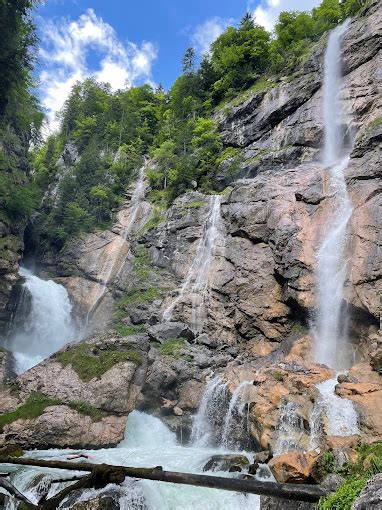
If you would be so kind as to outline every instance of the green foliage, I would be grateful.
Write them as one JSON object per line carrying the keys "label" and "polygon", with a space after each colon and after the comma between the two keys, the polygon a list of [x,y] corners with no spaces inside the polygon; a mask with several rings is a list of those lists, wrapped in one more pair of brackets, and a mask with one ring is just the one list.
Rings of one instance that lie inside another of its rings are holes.
{"label": "green foliage", "polygon": [[141,355],[135,351],[130,351],[98,350],[95,355],[91,344],[81,343],[71,347],[65,351],[62,351],[57,354],[57,360],[65,366],[70,365],[84,382],[88,382],[93,379],[99,377],[118,363],[130,361],[140,365],[142,361]]}
{"label": "green foliage", "polygon": [[177,358],[180,356],[180,351],[183,350],[186,344],[187,343],[185,339],[181,337],[177,338],[171,338],[164,341],[161,345],[159,350],[161,355],[165,355],[170,356]]}
{"label": "green foliage", "polygon": [[193,209],[202,207],[206,205],[206,202],[204,201],[192,201],[187,203],[182,207],[185,209]]}
{"label": "green foliage", "polygon": [[113,329],[116,333],[122,337],[137,335],[145,333],[146,329],[145,325],[126,325],[122,320],[118,320],[113,323]]}
{"label": "green foliage", "polygon": [[149,303],[155,300],[161,295],[161,291],[157,288],[149,288],[147,289],[134,289],[129,291],[124,294],[124,296],[119,299],[117,303],[117,307],[122,308],[131,307],[129,306],[140,304]]}
{"label": "green foliage", "polygon": [[83,415],[89,416],[91,418],[93,422],[98,422],[102,420],[103,414],[100,410],[92,406],[86,402],[84,401],[79,400],[77,401],[73,401],[69,402],[68,406],[72,409]]}
{"label": "green foliage", "polygon": [[325,452],[321,458],[320,461],[320,466],[323,471],[327,473],[332,473],[334,469],[335,462],[334,457],[332,452]]}
{"label": "green foliage", "polygon": [[352,477],[345,481],[345,483],[338,488],[337,491],[323,499],[320,500],[319,505],[319,510],[350,510],[353,503],[360,493],[364,487],[368,478],[364,476],[365,477]]}
{"label": "green foliage", "polygon": [[20,406],[14,411],[0,415],[0,431],[2,432],[5,425],[9,424],[19,419],[29,419],[36,418],[43,414],[45,408],[51,406],[59,404],[58,400],[54,400],[43,394],[38,392],[32,392],[29,396],[25,403]]}
{"label": "green foliage", "polygon": [[345,16],[353,16],[355,15],[370,3],[370,1],[368,0],[344,0],[341,5]]}
{"label": "green foliage", "polygon": [[320,500],[319,506],[320,510],[349,510],[368,480],[376,474],[382,472],[382,442],[379,441],[372,444],[362,444],[357,447],[358,457],[355,463],[346,463],[341,469],[334,469],[334,458],[332,453],[328,452],[323,455],[320,462],[322,468],[326,473],[335,472],[340,474],[345,477],[345,482],[336,492]]}

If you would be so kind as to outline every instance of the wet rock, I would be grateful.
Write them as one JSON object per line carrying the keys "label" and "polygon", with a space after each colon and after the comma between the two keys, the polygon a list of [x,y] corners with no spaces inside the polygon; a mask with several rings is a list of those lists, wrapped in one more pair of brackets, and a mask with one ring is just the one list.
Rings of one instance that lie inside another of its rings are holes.
{"label": "wet rock", "polygon": [[272,455],[270,451],[269,450],[266,450],[259,452],[254,455],[254,462],[257,463],[266,464],[272,457]]}
{"label": "wet rock", "polygon": [[382,474],[377,474],[372,478],[368,481],[365,487],[357,499],[352,505],[351,510],[379,510],[382,506]]}
{"label": "wet rock", "polygon": [[249,465],[249,462],[246,456],[242,455],[228,454],[218,454],[210,457],[210,458],[203,467],[203,471],[229,471],[233,467],[240,467],[240,469]]}
{"label": "wet rock", "polygon": [[191,341],[194,337],[194,335],[187,325],[183,323],[177,322],[166,322],[151,326],[148,330],[148,334],[151,340],[163,343],[165,340],[179,338],[184,338]]}
{"label": "wet rock", "polygon": [[183,409],[194,410],[194,411],[198,409],[204,390],[205,385],[201,382],[190,380],[192,381],[185,382],[182,386],[179,393],[179,401],[178,405]]}
{"label": "wet rock", "polygon": [[311,479],[312,469],[316,460],[316,455],[314,455],[310,452],[291,452],[274,457],[268,464],[269,467],[277,481],[281,483],[308,483]]}
{"label": "wet rock", "polygon": [[250,466],[248,468],[248,473],[252,475],[256,475],[257,471],[259,467],[259,463],[257,462],[252,463],[254,464],[250,464]]}

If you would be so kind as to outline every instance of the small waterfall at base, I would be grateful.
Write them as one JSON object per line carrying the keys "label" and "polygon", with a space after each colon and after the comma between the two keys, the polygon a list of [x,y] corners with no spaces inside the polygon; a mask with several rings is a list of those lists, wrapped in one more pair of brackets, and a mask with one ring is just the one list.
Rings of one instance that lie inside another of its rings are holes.
{"label": "small waterfall at base", "polygon": [[[24,286],[26,290],[25,296],[29,295],[31,299],[30,313],[27,317],[16,317],[14,323],[23,325],[9,335],[6,347],[13,352],[16,363],[16,372],[21,373],[32,367],[58,350],[64,345],[75,338],[75,329],[73,325],[71,316],[72,306],[65,288],[51,280],[43,280],[22,266],[18,274],[26,279]],[[22,313],[25,307],[19,307]]]}
{"label": "small waterfall at base", "polygon": [[218,377],[214,377],[207,385],[205,390],[197,413],[194,418],[191,436],[191,443],[200,447],[216,444],[215,420],[224,407],[227,400],[227,385]]}
{"label": "small waterfall at base", "polygon": [[315,448],[320,445],[320,440],[324,418],[326,415],[329,435],[336,436],[349,436],[359,434],[358,420],[358,416],[352,401],[339,397],[335,393],[335,387],[337,383],[337,378],[324,381],[316,386],[320,394],[319,398],[314,407],[311,418],[311,440],[310,447]]}
{"label": "small waterfall at base", "polygon": [[176,306],[188,292],[191,296],[192,310],[191,325],[192,330],[196,333],[201,331],[205,317],[205,301],[207,297],[211,264],[213,260],[215,248],[219,235],[221,217],[220,213],[221,203],[221,196],[215,195],[210,197],[210,208],[207,217],[203,226],[203,232],[197,250],[195,257],[184,281],[176,297],[164,311],[163,316],[163,321],[170,321]]}
{"label": "small waterfall at base", "polygon": [[222,445],[228,448],[236,446],[235,441],[231,437],[231,433],[236,423],[238,416],[239,420],[240,426],[245,430],[248,425],[248,417],[245,412],[246,405],[248,402],[248,398],[246,398],[246,389],[253,385],[252,381],[242,381],[233,393],[230,400],[227,413],[225,417],[222,433]]}
{"label": "small waterfall at base", "polygon": [[[129,413],[125,433],[125,439],[115,448],[87,451],[91,463],[103,463],[139,467],[162,466],[164,470],[197,473],[203,473],[203,466],[218,451],[194,446],[184,447],[179,445],[174,435],[158,418],[136,411]],[[180,509],[187,510],[260,510],[260,496],[218,490],[145,480],[126,480],[122,486],[110,485],[100,491],[91,489],[82,493],[79,500],[83,501],[101,495],[107,490],[117,495],[120,508],[127,510],[176,510]],[[11,472],[9,479],[21,492],[28,490],[28,497],[36,502],[36,489],[27,489],[33,476],[41,474],[41,470],[30,467],[18,469],[13,466],[6,470]],[[73,452],[69,450],[57,450],[35,451],[27,452],[28,457],[65,460]],[[231,477],[238,474],[218,471],[204,473],[215,476]],[[54,479],[62,478],[62,473],[52,469],[48,476]],[[57,491],[63,488],[63,484],[53,484],[51,490]],[[14,508],[8,504],[7,510]]]}
{"label": "small waterfall at base", "polygon": [[301,442],[301,439],[304,432],[304,426],[303,419],[297,412],[298,408],[297,404],[290,401],[283,402],[280,412],[280,417],[279,419],[277,440],[273,451],[274,455],[280,455],[291,451],[303,449]]}

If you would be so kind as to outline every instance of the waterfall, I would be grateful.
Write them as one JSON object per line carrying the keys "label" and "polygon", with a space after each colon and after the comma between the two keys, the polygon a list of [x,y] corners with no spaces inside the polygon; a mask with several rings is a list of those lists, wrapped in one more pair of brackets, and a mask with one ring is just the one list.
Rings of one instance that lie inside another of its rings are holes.
{"label": "waterfall", "polygon": [[335,368],[343,368],[347,365],[346,352],[346,335],[343,327],[344,319],[342,311],[343,291],[346,275],[346,257],[347,226],[352,213],[351,202],[348,195],[344,174],[349,161],[343,141],[342,125],[343,111],[341,96],[341,40],[349,25],[349,20],[332,31],[329,37],[325,58],[323,94],[324,124],[325,143],[324,148],[324,163],[328,168],[330,193],[334,201],[333,208],[324,239],[317,253],[317,311],[315,327],[315,357],[316,361]]}
{"label": "waterfall", "polygon": [[194,418],[191,436],[191,443],[198,446],[207,446],[215,443],[215,420],[226,404],[227,396],[227,385],[218,377],[214,377],[207,385],[200,403],[198,411]]}
{"label": "waterfall", "polygon": [[238,415],[240,419],[240,426],[244,429],[246,420],[248,426],[248,418],[245,412],[245,407],[247,402],[245,389],[253,385],[252,381],[242,381],[233,393],[231,397],[227,412],[225,418],[222,433],[222,444],[226,447],[232,446],[236,442],[231,439],[231,433],[236,421],[235,419]]}
{"label": "waterfall", "polygon": [[120,251],[128,238],[132,232],[136,222],[140,207],[145,194],[145,174],[146,162],[141,168],[131,197],[129,219],[117,237],[113,249],[106,257],[99,271],[101,287],[88,311],[81,337],[87,337],[89,322],[102,301],[105,295],[108,291],[108,285],[114,277],[119,275],[123,266],[124,260],[119,264],[119,257]]}
{"label": "waterfall", "polygon": [[[58,350],[75,336],[75,329],[72,322],[71,315],[72,308],[67,291],[64,287],[51,280],[43,280],[22,266],[19,273],[25,280],[24,287],[27,292],[23,293],[24,297],[30,296],[31,302],[30,311],[27,317],[16,317],[14,323],[23,325],[11,333],[7,341],[7,346],[13,353],[16,363],[16,372],[21,373],[32,367]],[[21,314],[26,308],[20,305],[19,309]]]}
{"label": "waterfall", "polygon": [[323,416],[327,416],[328,434],[335,436],[349,436],[359,434],[358,420],[358,416],[352,401],[339,397],[335,393],[335,387],[338,379],[334,378],[325,381],[317,385],[319,396],[312,413],[311,422],[311,447],[315,447],[319,446]]}
{"label": "waterfall", "polygon": [[303,419],[297,412],[298,407],[296,403],[289,401],[285,401],[281,407],[279,422],[277,429],[277,440],[274,449],[274,455],[278,455],[297,450],[302,450],[301,440],[304,433],[304,426]]}
{"label": "waterfall", "polygon": [[203,230],[201,238],[198,245],[196,255],[184,281],[177,295],[163,313],[163,321],[170,321],[174,310],[176,306],[187,293],[191,294],[192,312],[191,323],[191,327],[194,332],[201,332],[205,316],[205,301],[207,296],[211,264],[214,257],[215,248],[219,235],[221,216],[220,212],[221,206],[221,196],[215,195],[210,197],[210,205],[209,212],[203,226]]}

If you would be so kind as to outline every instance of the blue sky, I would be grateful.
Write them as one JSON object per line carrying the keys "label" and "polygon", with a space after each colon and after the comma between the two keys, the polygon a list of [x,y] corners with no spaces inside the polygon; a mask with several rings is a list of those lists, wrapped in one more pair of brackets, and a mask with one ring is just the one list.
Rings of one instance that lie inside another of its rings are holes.
{"label": "blue sky", "polygon": [[72,86],[77,81],[93,74],[98,80],[110,82],[113,89],[145,82],[156,84],[162,83],[168,89],[180,72],[182,55],[187,47],[194,46],[199,54],[208,51],[209,45],[228,25],[237,23],[248,8],[258,23],[271,30],[279,12],[283,10],[308,10],[319,4],[320,0],[194,0],[98,0],[49,0],[38,7],[35,14],[40,40],[40,50],[38,62],[39,92],[43,106],[54,125],[54,113],[60,109]]}

